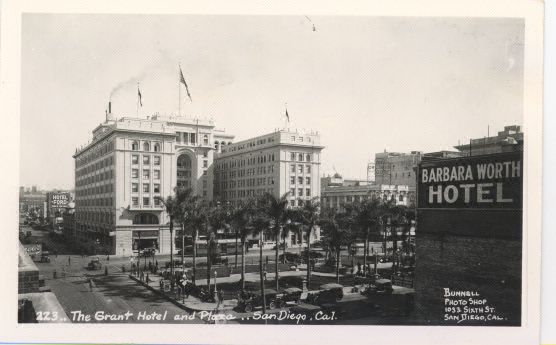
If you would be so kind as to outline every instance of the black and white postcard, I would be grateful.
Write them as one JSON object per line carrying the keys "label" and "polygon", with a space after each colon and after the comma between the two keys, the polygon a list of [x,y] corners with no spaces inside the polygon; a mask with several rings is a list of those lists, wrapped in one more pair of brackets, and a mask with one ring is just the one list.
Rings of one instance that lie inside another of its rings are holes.
{"label": "black and white postcard", "polygon": [[539,328],[542,105],[542,4],[534,1],[508,1],[355,3],[237,4],[117,3],[25,2],[5,1],[2,13],[2,99],[5,147],[12,151],[5,163],[7,197],[3,203],[6,269],[2,321],[9,329],[0,339],[9,342],[94,342],[243,344],[330,343],[536,343]]}

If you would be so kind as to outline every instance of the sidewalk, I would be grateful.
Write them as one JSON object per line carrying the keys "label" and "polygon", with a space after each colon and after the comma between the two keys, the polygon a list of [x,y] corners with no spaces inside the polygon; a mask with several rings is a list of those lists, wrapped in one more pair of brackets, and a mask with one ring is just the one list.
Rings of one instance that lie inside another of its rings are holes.
{"label": "sidewalk", "polygon": [[129,274],[129,278],[135,281],[139,284],[164,297],[175,305],[189,312],[202,311],[213,311],[217,309],[221,311],[226,310],[231,310],[237,306],[237,300],[224,300],[220,306],[216,303],[203,302],[194,296],[190,296],[186,298],[180,298],[174,293],[169,293],[161,291],[159,287],[159,281],[163,278],[155,274],[152,278],[149,274],[149,283],[141,281],[133,275]]}

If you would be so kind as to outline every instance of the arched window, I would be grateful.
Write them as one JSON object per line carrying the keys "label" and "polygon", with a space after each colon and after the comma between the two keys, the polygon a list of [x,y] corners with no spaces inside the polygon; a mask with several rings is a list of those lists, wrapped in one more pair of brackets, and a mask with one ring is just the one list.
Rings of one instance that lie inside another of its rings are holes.
{"label": "arched window", "polygon": [[150,151],[150,144],[147,142],[146,141],[143,145],[143,150],[146,151]]}
{"label": "arched window", "polygon": [[153,214],[149,213],[140,213],[136,215],[135,216],[133,220],[133,224],[141,224],[146,225],[159,224],[159,220],[157,216]]}
{"label": "arched window", "polygon": [[205,134],[203,137],[203,145],[209,145],[209,139],[208,135]]}
{"label": "arched window", "polygon": [[159,143],[155,143],[154,146],[154,151],[156,152],[160,152],[160,145]]}
{"label": "arched window", "polygon": [[215,150],[219,150],[218,149],[219,142],[217,141],[216,140],[214,146]]}
{"label": "arched window", "polygon": [[137,151],[139,149],[139,145],[137,141],[133,141],[131,145],[131,149],[135,151]]}

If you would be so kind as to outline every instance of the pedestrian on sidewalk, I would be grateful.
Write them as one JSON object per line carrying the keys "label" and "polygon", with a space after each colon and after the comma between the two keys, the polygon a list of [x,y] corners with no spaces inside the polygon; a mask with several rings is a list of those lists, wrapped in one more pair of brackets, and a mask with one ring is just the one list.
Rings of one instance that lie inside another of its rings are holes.
{"label": "pedestrian on sidewalk", "polygon": [[217,295],[218,297],[218,301],[219,305],[223,302],[224,298],[223,297],[223,293],[222,289],[219,289]]}
{"label": "pedestrian on sidewalk", "polygon": [[71,265],[71,256],[68,256],[68,265]]}
{"label": "pedestrian on sidewalk", "polygon": [[89,285],[90,291],[93,292],[93,282],[91,278],[90,277],[88,281]]}

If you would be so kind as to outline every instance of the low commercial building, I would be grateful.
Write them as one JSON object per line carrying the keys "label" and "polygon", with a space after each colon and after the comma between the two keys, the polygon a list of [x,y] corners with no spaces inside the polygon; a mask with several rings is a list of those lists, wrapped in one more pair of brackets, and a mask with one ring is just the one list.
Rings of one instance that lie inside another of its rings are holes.
{"label": "low commercial building", "polygon": [[375,183],[378,185],[403,185],[411,187],[415,187],[415,173],[414,169],[421,160],[423,153],[420,151],[411,151],[410,153],[390,152],[385,151],[380,153],[375,153]]}
{"label": "low commercial building", "polygon": [[321,199],[322,205],[331,208],[341,209],[343,204],[350,203],[361,202],[366,199],[373,198],[384,200],[393,200],[398,205],[415,206],[415,188],[404,185],[385,185],[371,184],[364,180],[357,180],[343,179],[341,175],[335,173],[335,175],[322,178]]}
{"label": "low commercial building", "polygon": [[515,125],[508,126],[505,126],[503,131],[498,132],[496,136],[487,136],[487,137],[471,139],[470,142],[465,144],[454,146],[457,149],[462,152],[467,156],[472,155],[479,155],[495,153],[512,152],[519,152],[523,151],[524,134],[521,129],[521,126]]}

